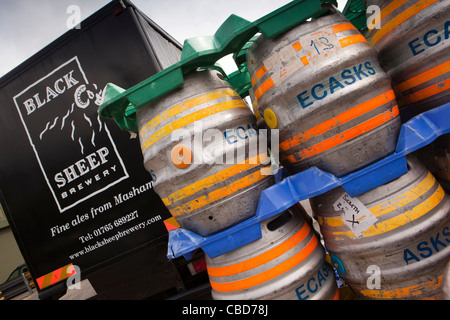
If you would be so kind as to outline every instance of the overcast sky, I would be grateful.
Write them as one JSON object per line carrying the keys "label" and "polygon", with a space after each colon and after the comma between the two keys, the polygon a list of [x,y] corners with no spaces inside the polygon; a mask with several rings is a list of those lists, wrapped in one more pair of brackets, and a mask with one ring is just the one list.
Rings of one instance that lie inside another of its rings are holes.
{"label": "overcast sky", "polygon": [[[0,0],[0,77],[8,72],[32,55],[63,34],[68,30],[67,23],[73,12],[67,12],[71,4],[79,7],[82,20],[107,4],[110,0]],[[250,21],[254,21],[263,16],[289,2],[289,0],[131,0],[136,6],[182,44],[186,38],[207,35],[213,35],[230,14],[235,14]],[[339,9],[343,10],[346,0],[338,0]]]}

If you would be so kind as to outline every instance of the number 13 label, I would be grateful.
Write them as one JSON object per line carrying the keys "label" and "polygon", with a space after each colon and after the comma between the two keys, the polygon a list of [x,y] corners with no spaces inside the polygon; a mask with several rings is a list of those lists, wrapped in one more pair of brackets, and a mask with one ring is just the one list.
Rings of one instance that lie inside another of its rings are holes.
{"label": "number 13 label", "polygon": [[341,48],[340,44],[336,35],[330,31],[325,30],[323,31],[319,31],[311,35],[300,40],[301,46],[309,51],[308,56],[309,63],[315,64],[318,61],[322,59],[338,49]]}

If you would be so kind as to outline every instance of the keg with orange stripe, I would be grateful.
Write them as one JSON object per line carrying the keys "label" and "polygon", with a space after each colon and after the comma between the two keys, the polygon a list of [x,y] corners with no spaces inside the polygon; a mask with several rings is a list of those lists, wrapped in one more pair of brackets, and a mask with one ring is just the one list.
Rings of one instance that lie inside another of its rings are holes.
{"label": "keg with orange stripe", "polygon": [[359,297],[367,299],[437,299],[442,298],[441,286],[446,263],[450,260],[450,196],[446,194],[433,175],[416,158],[408,157],[408,173],[395,180],[371,190],[357,197],[351,197],[340,187],[311,199],[313,211],[317,217],[327,250],[331,253],[331,259],[340,275]]}
{"label": "keg with orange stripe", "polygon": [[290,300],[323,299],[340,299],[333,269],[326,263],[324,250],[312,228],[302,217],[294,206],[279,215],[261,222],[262,238],[235,250],[213,258],[206,257],[207,268],[212,288],[212,297],[217,300],[278,299]]}
{"label": "keg with orange stripe", "polygon": [[184,228],[203,236],[210,235],[251,217],[255,214],[261,191],[272,185],[274,181],[266,148],[259,151],[259,135],[255,117],[247,105],[217,71],[204,70],[186,75],[184,85],[137,111],[140,142],[146,169],[152,174],[155,190],[178,223]]}
{"label": "keg with orange stripe", "polygon": [[[402,111],[413,113],[421,113],[450,101],[450,82],[449,78],[450,72],[450,62],[448,56],[450,48],[450,2],[439,0],[369,0],[366,5],[377,5],[380,9],[380,15],[370,15],[374,20],[368,21],[370,31],[369,40],[379,53],[380,62],[392,78],[392,84],[397,96]],[[378,21],[379,25],[375,26]]]}
{"label": "keg with orange stripe", "polygon": [[388,76],[380,67],[375,51],[353,25],[333,7],[330,14],[302,23],[274,39],[268,39],[261,35],[247,51],[247,60],[255,98],[260,112],[268,126],[273,129],[279,129],[280,149],[280,162],[292,173],[302,171],[312,166],[316,166],[339,177],[365,166],[393,152],[395,148],[400,127],[398,107]]}

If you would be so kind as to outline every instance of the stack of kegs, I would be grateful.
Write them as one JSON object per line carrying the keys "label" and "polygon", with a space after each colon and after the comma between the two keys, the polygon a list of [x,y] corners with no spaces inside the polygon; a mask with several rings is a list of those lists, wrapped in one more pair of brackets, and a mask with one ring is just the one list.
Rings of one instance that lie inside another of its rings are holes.
{"label": "stack of kegs", "polygon": [[429,0],[413,0],[405,1],[383,0],[368,0],[367,5],[377,8],[379,15],[369,15],[369,40],[379,55],[379,61],[392,78],[392,84],[400,104],[402,113],[409,114],[417,114],[449,102],[450,95],[449,90],[450,83],[449,79],[450,63],[448,56],[448,51],[450,47],[450,5],[449,1]]}
{"label": "stack of kegs", "polygon": [[275,38],[268,39],[261,35],[247,51],[247,61],[252,82],[255,102],[268,127],[279,130],[280,161],[290,173],[299,172],[314,166],[340,177],[365,166],[392,153],[395,149],[401,123],[396,100],[388,76],[380,67],[375,51],[361,34],[341,13],[330,6],[330,14],[302,24]]}
{"label": "stack of kegs", "polygon": [[[247,62],[253,87],[250,95],[266,125],[273,130],[279,130],[280,144],[280,162],[292,175],[314,166],[337,177],[341,177],[366,167],[394,152],[402,122],[397,102],[417,102],[416,107],[434,101],[436,106],[448,101],[448,91],[441,86],[448,86],[448,72],[442,70],[449,63],[443,48],[448,48],[448,4],[444,1],[379,1],[384,3],[381,12],[382,23],[388,27],[371,34],[372,45],[347,19],[332,6],[322,6],[328,13],[297,26],[282,35],[269,39],[261,35],[247,51]],[[395,180],[352,198],[340,187],[311,199],[313,212],[319,223],[325,246],[340,276],[359,298],[378,299],[425,299],[442,297],[443,268],[450,258],[450,199],[432,174],[414,157],[408,157],[408,173]],[[423,33],[410,34],[411,23],[389,40],[389,32],[396,32],[401,24],[415,15],[411,12],[427,7],[434,11],[445,20],[432,19],[432,25],[426,26],[418,20]],[[410,51],[414,49],[417,54],[410,61],[398,45],[404,41]],[[417,55],[427,50],[437,52],[433,59],[426,53],[424,60],[419,60]],[[416,63],[428,59],[431,63],[419,68]],[[399,73],[410,78],[395,78],[395,73]],[[399,72],[402,65],[408,65],[406,71]],[[392,47],[384,46],[387,41]]]}
{"label": "stack of kegs", "polygon": [[226,300],[269,299],[297,300],[322,299],[330,300],[339,298],[339,293],[336,282],[334,271],[326,261],[324,249],[313,229],[302,217],[298,209],[294,206],[282,213],[261,222],[262,238],[242,247],[212,259],[206,257],[208,273],[213,291],[212,295],[214,299]]}
{"label": "stack of kegs", "polygon": [[259,148],[258,130],[255,117],[244,101],[223,78],[219,72],[214,70],[205,70],[191,73],[185,76],[183,86],[155,100],[145,107],[138,109],[137,116],[141,148],[143,153],[145,167],[153,176],[155,190],[178,223],[184,228],[203,236],[208,236],[225,229],[254,216],[261,191],[274,184],[274,178],[270,170],[270,162],[266,149]]}
{"label": "stack of kegs", "polygon": [[431,173],[415,158],[408,158],[408,173],[395,180],[371,190],[353,199],[340,187],[316,197],[311,202],[318,219],[325,241],[327,250],[332,253],[332,259],[337,265],[341,276],[360,298],[391,299],[402,299],[409,298],[416,299],[441,297],[440,287],[444,276],[443,269],[450,256],[450,197],[442,188]]}
{"label": "stack of kegs", "polygon": [[[288,173],[293,175],[314,166],[341,179],[392,154],[396,148],[401,126],[414,113],[430,109],[449,101],[448,86],[449,65],[447,56],[450,32],[448,1],[430,0],[372,2],[379,7],[381,28],[372,30],[368,40],[331,4],[322,4],[322,13],[272,38],[260,34],[245,52],[252,88],[249,92],[255,115],[219,71],[212,69],[190,71],[184,74],[181,86],[148,102],[135,112],[145,167],[153,178],[154,188],[180,226],[203,237],[215,235],[255,216],[262,191],[275,184],[270,158],[278,159]],[[450,198],[430,171],[412,155],[407,157],[407,174],[355,197],[339,187],[310,199],[313,213],[320,227],[320,235],[312,226],[311,218],[298,203],[259,222],[262,234],[259,239],[215,257],[205,256],[214,299],[339,299],[335,271],[359,299],[418,299],[441,298],[446,265],[450,258]],[[444,143],[433,145],[433,173],[443,180],[449,180],[448,137],[442,136]],[[272,130],[279,138],[267,145],[268,136],[263,137],[261,128]],[[335,270],[326,262],[326,251]]]}
{"label": "stack of kegs", "polygon": [[[280,161],[292,174],[314,166],[340,177],[384,157],[394,151],[401,122],[395,96],[387,72],[394,78],[394,90],[405,89],[397,95],[402,104],[421,101],[420,106],[447,103],[446,92],[445,65],[448,61],[443,51],[443,46],[429,49],[438,52],[432,62],[420,68],[398,51],[398,39],[408,42],[405,36],[390,36],[389,32],[400,32],[396,26],[407,19],[398,1],[385,1],[380,14],[388,26],[370,34],[374,49],[346,19],[332,9],[330,14],[300,25],[275,39],[260,37],[247,53],[249,69],[251,73],[255,103],[269,128],[280,130]],[[312,207],[318,219],[327,250],[332,254],[332,260],[343,278],[360,298],[440,298],[444,266],[450,256],[449,241],[450,206],[448,196],[433,176],[412,156],[408,161],[408,174],[355,198],[350,197],[341,187],[312,199]],[[437,45],[439,41],[445,42],[445,20],[433,19],[433,23],[441,25],[442,33],[430,31],[424,41]],[[402,74],[413,75],[412,79],[396,78],[402,64],[410,68]],[[410,1],[402,1],[413,8],[408,11],[418,10],[424,6],[412,6]],[[419,26],[435,31],[435,25]],[[437,16],[448,17],[443,8]],[[396,46],[396,50],[388,49],[388,44]],[[381,67],[375,49],[380,52]],[[373,276],[374,282],[369,284],[369,276]],[[441,166],[445,168],[446,163],[441,159]],[[431,34],[436,37],[431,43]],[[449,7],[441,2],[437,5]],[[417,33],[410,40],[415,41]]]}
{"label": "stack of kegs", "polygon": [[[369,40],[379,55],[380,63],[392,78],[393,87],[399,102],[401,116],[404,121],[415,115],[442,105],[450,101],[450,63],[448,53],[450,49],[450,5],[449,1],[427,0],[394,1],[380,0],[368,0],[367,5],[378,10],[379,15],[368,15],[369,32]],[[444,188],[448,191],[450,184],[450,141],[448,135],[439,139],[428,147],[418,152],[418,155],[430,171],[438,177]]]}
{"label": "stack of kegs", "polygon": [[[152,174],[155,189],[179,225],[185,229],[206,237],[227,229],[255,215],[260,193],[275,183],[266,147],[260,147],[259,132],[255,117],[247,105],[223,78],[220,72],[213,70],[203,70],[184,75],[184,85],[139,109],[137,115],[140,141],[146,169]],[[213,297],[217,299],[299,299],[332,299],[338,297],[337,288],[333,269],[326,264],[323,246],[297,208],[293,208],[261,222],[262,238],[250,244],[212,259],[207,256],[207,265],[213,291]]]}

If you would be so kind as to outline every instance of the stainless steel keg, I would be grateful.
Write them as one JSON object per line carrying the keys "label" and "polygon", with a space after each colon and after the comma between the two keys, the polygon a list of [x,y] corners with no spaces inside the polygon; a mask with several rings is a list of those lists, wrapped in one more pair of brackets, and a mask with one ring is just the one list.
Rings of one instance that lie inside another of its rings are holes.
{"label": "stainless steel keg", "polygon": [[295,206],[278,215],[261,222],[262,238],[235,250],[219,256],[213,259],[206,257],[207,268],[212,288],[212,295],[214,299],[221,300],[273,299],[293,300],[320,299],[338,299],[339,297],[334,271],[325,261],[325,252],[313,229],[302,217]]}
{"label": "stainless steel keg", "polygon": [[[412,110],[417,114],[443,104],[450,101],[450,82],[449,78],[450,66],[448,55],[450,48],[450,2],[443,0],[411,0],[407,1],[389,0],[367,0],[367,6],[373,6],[368,13],[368,20],[370,32],[369,38],[374,48],[379,54],[380,63],[385,68],[392,78],[392,84],[399,101],[399,105]],[[373,7],[378,10],[379,15],[372,11]]]}
{"label": "stainless steel keg", "polygon": [[400,127],[400,122],[397,104],[391,85],[391,80],[379,65],[376,52],[354,26],[338,11],[330,7],[331,13],[311,21],[307,21],[272,39],[260,36],[247,51],[247,62],[253,86],[254,101],[265,121],[270,128],[279,130],[280,144],[280,162],[292,173],[302,171],[312,166],[316,166],[339,177],[361,168],[393,152],[395,148]]}
{"label": "stainless steel keg", "polygon": [[267,149],[259,150],[259,135],[255,117],[246,104],[217,71],[204,70],[185,75],[185,82],[183,86],[138,110],[137,115],[140,141],[146,169],[151,173],[154,181],[154,188],[176,220],[182,227],[203,236],[210,235],[251,217],[255,214],[261,191],[272,185],[275,182],[270,170],[270,161],[267,155]]}
{"label": "stainless steel keg", "polygon": [[434,177],[419,161],[412,157],[407,157],[408,173],[395,180],[371,190],[357,197],[352,198],[340,187],[311,199],[312,207],[320,225],[326,247],[340,275],[360,298],[373,299],[430,299],[442,297],[440,288],[442,284],[444,267],[450,259],[450,196],[446,194]]}
{"label": "stainless steel keg", "polygon": [[450,300],[450,260],[445,269],[444,278],[444,282],[442,287],[443,295],[443,299],[446,300]]}

